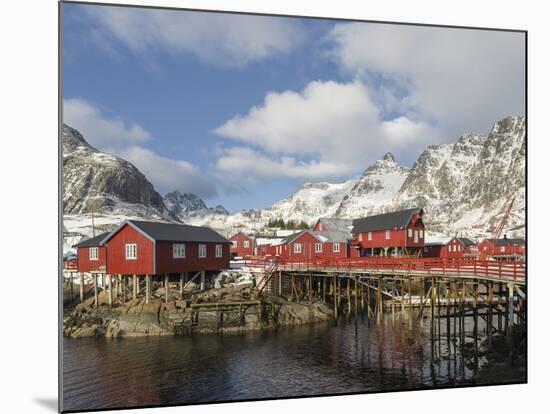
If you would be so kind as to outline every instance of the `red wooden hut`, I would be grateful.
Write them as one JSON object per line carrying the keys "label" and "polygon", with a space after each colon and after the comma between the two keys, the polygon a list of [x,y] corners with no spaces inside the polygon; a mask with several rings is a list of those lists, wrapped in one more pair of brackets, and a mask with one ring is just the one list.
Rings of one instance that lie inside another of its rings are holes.
{"label": "red wooden hut", "polygon": [[90,273],[95,272],[102,273],[106,273],[107,254],[106,247],[101,243],[104,238],[109,235],[109,231],[80,242],[73,246],[73,247],[77,249],[77,271],[83,273]]}
{"label": "red wooden hut", "polygon": [[377,215],[367,217],[353,220],[353,224],[352,233],[353,237],[352,244],[360,250],[361,256],[422,256],[424,245],[424,238],[423,209],[419,208],[410,209]]}
{"label": "red wooden hut", "polygon": [[229,239],[232,243],[230,249],[230,253],[232,258],[237,257],[241,257],[243,258],[254,255],[255,249],[255,238],[251,236],[247,235],[242,232],[238,232]]}
{"label": "red wooden hut", "polygon": [[509,239],[505,236],[504,238],[495,240],[489,239],[485,239],[478,245],[478,249],[481,255],[482,254],[499,259],[516,259],[525,256],[525,240],[517,238],[515,239]]}
{"label": "red wooden hut", "polygon": [[107,273],[123,275],[130,274],[151,275],[206,271],[212,271],[229,268],[229,247],[231,242],[210,228],[178,224],[126,220],[104,238],[101,242],[106,245],[108,252]]}
{"label": "red wooden hut", "polygon": [[425,239],[425,243],[423,256],[428,257],[447,258],[452,259],[461,258],[474,255],[472,248],[476,244],[468,238],[459,238],[455,237],[453,238],[449,238],[436,240],[430,239]]}

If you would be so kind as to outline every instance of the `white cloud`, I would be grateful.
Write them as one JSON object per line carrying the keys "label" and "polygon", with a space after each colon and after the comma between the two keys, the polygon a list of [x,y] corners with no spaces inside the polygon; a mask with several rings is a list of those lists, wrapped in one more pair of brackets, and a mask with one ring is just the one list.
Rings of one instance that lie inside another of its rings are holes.
{"label": "white cloud", "polygon": [[305,33],[299,20],[274,17],[240,15],[184,11],[143,9],[123,7],[105,7],[86,8],[89,15],[107,37],[113,37],[138,55],[145,56],[161,51],[176,56],[190,53],[206,63],[224,67],[242,67],[251,62],[259,61],[275,54],[288,52],[299,46],[304,40]]}
{"label": "white cloud", "polygon": [[156,190],[163,194],[169,191],[178,190],[185,192],[190,192],[205,198],[213,197],[217,194],[214,177],[208,174],[203,173],[200,168],[186,161],[173,159],[161,156],[150,150],[138,145],[152,139],[151,134],[138,124],[125,122],[119,118],[109,118],[92,103],[79,99],[64,99],[63,106],[63,122],[79,131],[90,144],[100,150],[120,157],[134,164],[153,184]]}
{"label": "white cloud", "polygon": [[119,117],[108,118],[93,104],[85,100],[74,98],[63,100],[63,122],[78,129],[92,146],[100,148],[111,147],[116,148],[133,144],[143,143],[151,139],[151,134],[146,130],[137,124],[130,122],[126,122]]}
{"label": "white cloud", "polygon": [[203,172],[196,166],[186,161],[173,159],[161,156],[148,149],[136,146],[134,146],[118,150],[116,155],[133,163],[150,181],[154,183],[156,189],[163,194],[169,191],[178,190],[195,194],[205,198],[214,197],[217,193],[216,189],[211,176]]}
{"label": "white cloud", "polygon": [[438,132],[428,124],[402,116],[387,120],[382,119],[379,108],[374,102],[368,87],[360,81],[345,83],[313,81],[302,92],[286,91],[281,93],[269,92],[262,105],[251,108],[247,115],[235,117],[213,131],[219,135],[244,143],[247,147],[230,148],[219,160],[217,166],[220,170],[237,172],[246,175],[255,174],[262,177],[281,176],[310,180],[343,177],[363,169],[386,151],[392,151],[398,156],[418,155],[427,143],[436,141]]}
{"label": "white cloud", "polygon": [[345,73],[364,80],[370,85],[376,86],[384,97],[381,101],[391,110],[414,114],[421,119],[428,119],[437,122],[448,135],[447,140],[456,139],[457,135],[467,132],[488,132],[493,123],[508,115],[523,114],[525,73],[524,68],[524,37],[521,33],[380,24],[345,23],[335,25],[328,36],[329,54]]}

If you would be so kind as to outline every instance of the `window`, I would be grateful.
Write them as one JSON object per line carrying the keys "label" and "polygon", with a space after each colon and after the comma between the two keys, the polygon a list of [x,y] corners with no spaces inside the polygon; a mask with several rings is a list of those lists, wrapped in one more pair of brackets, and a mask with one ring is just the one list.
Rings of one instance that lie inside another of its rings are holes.
{"label": "window", "polygon": [[408,230],[408,236],[410,239],[413,235],[413,231],[410,227]]}
{"label": "window", "polygon": [[340,252],[340,243],[333,243],[333,252],[337,253]]}
{"label": "window", "polygon": [[236,240],[232,242],[234,248],[237,248],[238,246],[238,240],[237,242]]}
{"label": "window", "polygon": [[448,251],[451,252],[452,251],[452,247],[450,244],[448,247]]}
{"label": "window", "polygon": [[133,260],[137,259],[137,244],[133,243],[131,243],[125,245],[125,254],[126,260]]}
{"label": "window", "polygon": [[371,241],[372,239],[372,232],[368,232],[368,240]]}
{"label": "window", "polygon": [[457,246],[455,245],[453,245],[453,251],[456,252],[457,248]]}
{"label": "window", "polygon": [[98,260],[98,247],[90,247],[89,250],[89,260]]}
{"label": "window", "polygon": [[293,248],[294,253],[301,253],[302,251],[302,244],[300,243],[295,243]]}
{"label": "window", "polygon": [[185,248],[185,244],[179,244],[175,243],[174,245],[173,243],[173,258],[185,258],[186,253]]}
{"label": "window", "polygon": [[424,235],[424,231],[423,230],[419,230],[419,237],[422,239]]}
{"label": "window", "polygon": [[315,252],[318,253],[322,253],[322,243],[316,243],[315,246]]}
{"label": "window", "polygon": [[505,246],[501,246],[500,249],[501,252],[505,252]]}
{"label": "window", "polygon": [[363,233],[359,233],[359,238],[358,236],[359,240],[359,241],[363,241]]}
{"label": "window", "polygon": [[216,244],[215,251],[215,257],[219,258],[223,257],[223,253],[222,246],[221,244]]}
{"label": "window", "polygon": [[418,243],[419,235],[419,234],[418,230],[414,230],[414,238],[413,242],[416,243]]}
{"label": "window", "polygon": [[386,230],[385,235],[386,240],[389,240],[391,237],[391,230]]}
{"label": "window", "polygon": [[206,244],[199,244],[198,247],[198,257],[201,258],[206,258],[207,255]]}
{"label": "window", "polygon": [[460,253],[461,249],[461,245],[458,245],[458,250]]}
{"label": "window", "polygon": [[247,240],[245,240],[243,244],[244,248],[249,248],[250,244],[251,243]]}

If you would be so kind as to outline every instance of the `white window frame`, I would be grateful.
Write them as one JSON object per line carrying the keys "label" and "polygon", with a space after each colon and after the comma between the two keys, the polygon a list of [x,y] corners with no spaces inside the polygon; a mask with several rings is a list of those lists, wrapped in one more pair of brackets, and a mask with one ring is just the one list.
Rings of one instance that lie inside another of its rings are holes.
{"label": "white window frame", "polygon": [[448,251],[451,252],[452,251],[452,247],[450,244],[448,247]]}
{"label": "white window frame", "polygon": [[358,239],[359,241],[363,241],[363,233],[359,233]]}
{"label": "white window frame", "polygon": [[459,243],[458,248],[459,253],[461,250],[461,246]]}
{"label": "white window frame", "polygon": [[215,257],[218,258],[222,258],[223,256],[223,246],[220,244],[216,244],[215,247]]}
{"label": "white window frame", "polygon": [[233,247],[236,248],[238,247],[238,242],[239,241],[235,240],[233,242],[232,240]]}
{"label": "white window frame", "polygon": [[505,246],[500,246],[500,252],[505,252]]}
{"label": "white window frame", "polygon": [[244,240],[243,245],[244,248],[248,248],[250,247],[250,243],[249,240]]}
{"label": "white window frame", "polygon": [[206,258],[207,256],[207,245],[205,244],[198,244],[198,258]]}
{"label": "white window frame", "polygon": [[98,247],[90,247],[89,250],[89,260],[92,261],[98,260]]}
{"label": "white window frame", "polygon": [[174,243],[173,246],[173,258],[176,259],[181,259],[186,257],[186,245],[182,243]]}
{"label": "white window frame", "polygon": [[368,240],[371,241],[372,241],[372,232],[369,231],[367,237],[368,235]]}
{"label": "white window frame", "polygon": [[386,240],[390,240],[391,238],[391,229],[390,231],[389,229],[385,231],[385,238]]}
{"label": "white window frame", "polygon": [[424,231],[423,230],[419,230],[419,238],[422,239],[423,239],[424,233]]}
{"label": "white window frame", "polygon": [[293,246],[293,253],[298,254],[302,253],[302,244],[300,243],[294,243]]}
{"label": "white window frame", "polygon": [[340,244],[339,242],[335,242],[334,244],[333,242],[333,252],[335,253],[339,253],[341,251],[340,248]]}
{"label": "white window frame", "polygon": [[410,228],[408,230],[408,237],[411,238],[413,237],[413,230],[414,229]]}
{"label": "white window frame", "polygon": [[457,251],[457,247],[455,243],[453,246],[453,252],[456,252]]}
{"label": "white window frame", "polygon": [[137,244],[135,243],[128,243],[126,244],[125,245],[125,259],[128,260],[137,260]]}
{"label": "white window frame", "polygon": [[316,243],[315,246],[315,253],[322,253],[323,249],[323,247],[322,243]]}
{"label": "white window frame", "polygon": [[419,234],[418,230],[414,230],[414,237],[413,241],[414,243],[418,243],[419,239]]}

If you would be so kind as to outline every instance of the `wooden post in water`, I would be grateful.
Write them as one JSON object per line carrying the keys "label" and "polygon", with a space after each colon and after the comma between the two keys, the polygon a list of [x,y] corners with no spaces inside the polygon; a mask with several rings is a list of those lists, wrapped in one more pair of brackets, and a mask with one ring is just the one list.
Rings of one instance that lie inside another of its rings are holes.
{"label": "wooden post in water", "polygon": [[70,278],[69,277],[70,287],[71,303],[75,302],[74,301],[74,285],[73,276],[73,272],[69,272]]}
{"label": "wooden post in water", "polygon": [[308,281],[308,295],[309,303],[311,306],[312,302],[313,289],[312,282],[312,276],[310,272],[309,277],[307,283]]}
{"label": "wooden post in water", "polygon": [[488,293],[487,297],[488,303],[487,327],[487,333],[489,345],[491,344],[492,338],[492,334],[493,312],[493,282],[488,282]]}
{"label": "wooden post in water", "polygon": [[350,285],[351,279],[349,278],[347,278],[347,301],[348,315],[352,314],[351,313],[351,296]]}
{"label": "wooden post in water", "polygon": [[338,315],[338,311],[337,296],[336,298],[337,292],[337,282],[336,278],[337,278],[336,274],[334,275],[333,284],[333,293],[334,311],[335,317],[339,316]]}
{"label": "wooden post in water", "polygon": [[380,277],[378,280],[377,298],[379,315],[382,316],[383,310],[382,290],[382,281]]}
{"label": "wooden post in water", "polygon": [[360,282],[359,285],[360,292],[361,304],[361,310],[364,311],[364,288],[363,284],[361,280],[358,281]]}
{"label": "wooden post in water", "polygon": [[322,297],[323,303],[326,303],[326,278],[324,275],[322,278]]}
{"label": "wooden post in water", "polygon": [[508,283],[508,289],[507,312],[507,336],[510,336],[512,331],[514,315],[514,287],[513,283]]}
{"label": "wooden post in water", "polygon": [[370,283],[370,279],[367,279],[367,301],[368,317],[370,317],[370,313],[372,312],[371,307],[371,300]]}
{"label": "wooden post in water", "polygon": [[96,309],[99,305],[98,300],[98,290],[97,275],[95,272],[93,275],[93,280],[94,298],[95,302],[94,303]]}
{"label": "wooden post in water", "polygon": [[340,307],[341,299],[341,279],[339,276],[338,278],[337,295],[338,307]]}
{"label": "wooden post in water", "polygon": [[185,283],[185,279],[184,272],[181,272],[180,274],[179,287],[179,293],[180,299],[183,299],[184,287]]}
{"label": "wooden post in water", "polygon": [[280,297],[282,294],[282,272],[280,269],[278,272],[278,293]]}
{"label": "wooden post in water", "polygon": [[165,297],[165,302],[167,303],[169,300],[169,274],[165,274],[164,279]]}
{"label": "wooden post in water", "polygon": [[412,293],[411,278],[409,275],[408,282],[408,299],[409,313],[412,313]]}

